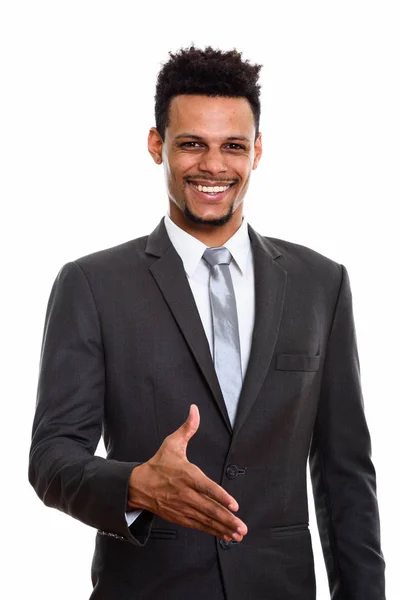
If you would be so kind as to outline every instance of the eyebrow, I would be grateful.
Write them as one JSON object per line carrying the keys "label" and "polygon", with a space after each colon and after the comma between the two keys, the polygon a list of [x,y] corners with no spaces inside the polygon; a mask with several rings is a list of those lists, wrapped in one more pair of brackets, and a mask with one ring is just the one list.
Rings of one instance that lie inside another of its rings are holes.
{"label": "eyebrow", "polygon": [[[189,138],[197,140],[201,140],[204,139],[200,136],[195,135],[190,133],[183,133],[175,137],[176,141],[177,140],[184,138]],[[248,143],[251,141],[245,136],[231,136],[225,139],[228,141],[236,141],[234,140],[243,141]]]}

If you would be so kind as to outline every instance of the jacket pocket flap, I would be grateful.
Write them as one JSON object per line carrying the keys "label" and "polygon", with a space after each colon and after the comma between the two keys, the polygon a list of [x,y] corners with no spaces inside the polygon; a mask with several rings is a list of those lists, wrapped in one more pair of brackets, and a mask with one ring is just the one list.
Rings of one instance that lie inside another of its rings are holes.
{"label": "jacket pocket flap", "polygon": [[276,355],[276,361],[275,368],[278,370],[310,371],[314,371],[318,370],[319,365],[320,361],[320,355],[314,355],[314,356],[298,354],[290,354],[280,353]]}
{"label": "jacket pocket flap", "polygon": [[173,529],[165,528],[155,528],[153,527],[150,532],[150,538],[157,539],[163,539],[168,540],[177,538],[177,530]]}

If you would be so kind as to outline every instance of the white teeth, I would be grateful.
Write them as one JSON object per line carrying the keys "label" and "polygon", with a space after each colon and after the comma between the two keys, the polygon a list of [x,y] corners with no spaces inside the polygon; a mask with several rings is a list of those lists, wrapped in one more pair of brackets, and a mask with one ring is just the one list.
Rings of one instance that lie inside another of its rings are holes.
{"label": "white teeth", "polygon": [[228,189],[231,186],[218,186],[208,187],[200,185],[194,185],[195,188],[199,191],[207,193],[217,193],[222,192]]}

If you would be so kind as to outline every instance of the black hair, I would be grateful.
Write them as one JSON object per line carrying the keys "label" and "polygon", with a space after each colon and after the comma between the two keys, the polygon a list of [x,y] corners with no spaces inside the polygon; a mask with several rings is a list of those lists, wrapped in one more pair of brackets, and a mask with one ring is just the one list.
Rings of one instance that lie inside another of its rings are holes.
{"label": "black hair", "polygon": [[260,86],[257,82],[262,65],[250,64],[247,60],[243,60],[241,53],[236,50],[224,51],[214,49],[209,46],[202,50],[192,46],[185,49],[181,48],[177,53],[169,52],[170,59],[162,66],[157,79],[155,99],[155,112],[156,128],[164,141],[168,119],[170,102],[175,96],[183,94],[196,95],[203,95],[211,97],[245,97],[249,102],[253,111],[256,133],[256,138],[259,130],[260,110]]}

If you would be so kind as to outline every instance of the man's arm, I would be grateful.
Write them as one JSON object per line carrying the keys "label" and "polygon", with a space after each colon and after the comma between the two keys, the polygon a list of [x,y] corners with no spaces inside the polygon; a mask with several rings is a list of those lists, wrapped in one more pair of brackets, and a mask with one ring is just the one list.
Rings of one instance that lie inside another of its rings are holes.
{"label": "man's arm", "polygon": [[332,600],[385,600],[384,570],[385,566],[380,545],[380,530],[376,491],[375,471],[371,459],[370,437],[365,417],[360,380],[359,364],[353,315],[351,290],[347,270],[342,265],[342,278],[325,358],[319,406],[310,453],[310,467],[318,525],[328,576]]}
{"label": "man's arm", "polygon": [[102,430],[105,383],[104,357],[99,319],[94,299],[84,273],[76,263],[70,262],[62,268],[52,288],[46,315],[41,357],[36,411],[34,421],[29,466],[29,478],[38,495],[46,505],[56,508],[95,528],[120,535],[139,545],[144,544],[148,536],[153,515],[149,514],[141,533],[137,538],[132,536],[125,518],[127,507],[128,483],[132,470],[140,463],[109,460],[94,455]]}

